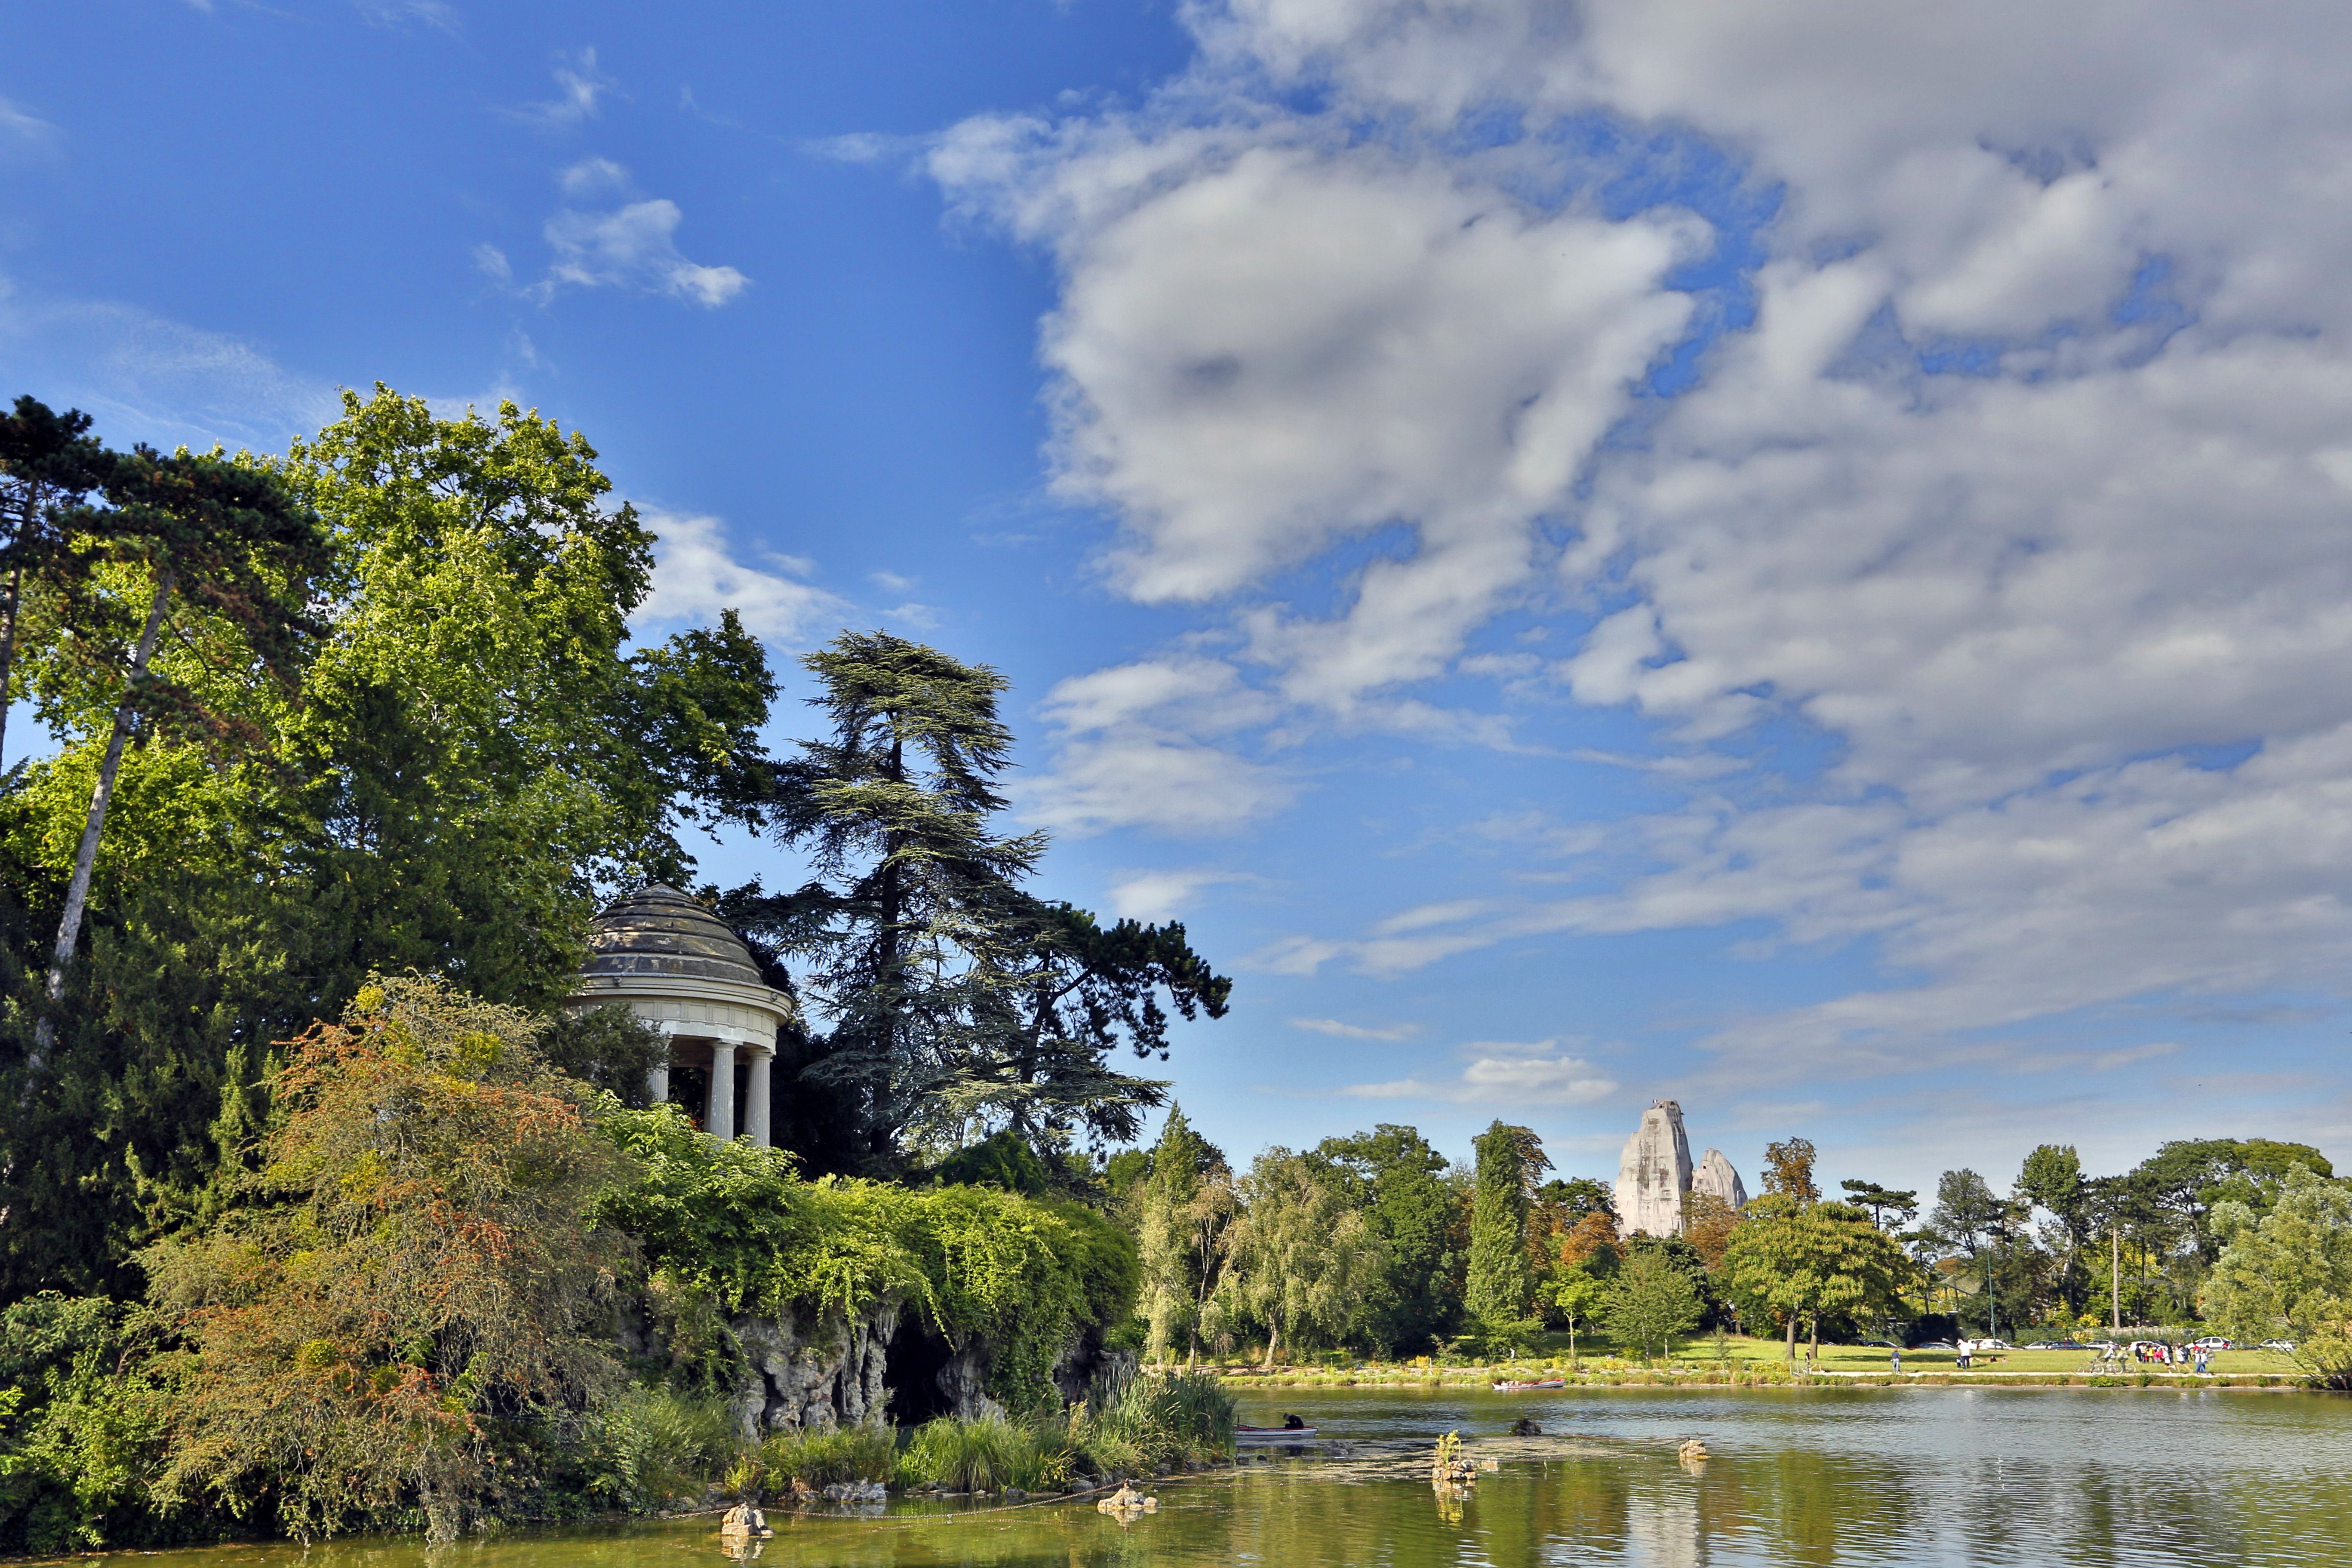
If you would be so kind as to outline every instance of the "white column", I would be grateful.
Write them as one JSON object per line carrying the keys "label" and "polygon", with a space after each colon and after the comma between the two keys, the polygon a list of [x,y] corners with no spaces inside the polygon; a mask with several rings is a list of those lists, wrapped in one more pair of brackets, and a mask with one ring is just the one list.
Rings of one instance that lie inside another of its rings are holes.
{"label": "white column", "polygon": [[730,1042],[712,1042],[709,1098],[706,1120],[706,1132],[720,1142],[731,1141],[735,1133],[735,1117],[733,1068],[735,1046]]}
{"label": "white column", "polygon": [[664,1037],[664,1056],[648,1069],[647,1080],[650,1100],[656,1104],[667,1103],[669,1099],[669,1061],[667,1053],[669,1041]]}
{"label": "white column", "polygon": [[764,1148],[771,1145],[771,1075],[773,1049],[753,1045],[747,1047],[750,1051],[746,1091],[747,1102],[743,1109],[743,1127],[754,1145]]}

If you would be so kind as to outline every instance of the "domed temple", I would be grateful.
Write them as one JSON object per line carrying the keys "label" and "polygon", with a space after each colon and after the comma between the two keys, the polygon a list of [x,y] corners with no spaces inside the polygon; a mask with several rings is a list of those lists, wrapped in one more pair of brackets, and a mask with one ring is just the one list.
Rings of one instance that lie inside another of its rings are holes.
{"label": "domed temple", "polygon": [[704,1131],[724,1142],[741,1132],[763,1148],[771,1143],[772,1068],[778,1030],[797,1016],[793,999],[766,984],[750,950],[737,934],[699,901],[674,889],[655,884],[617,900],[596,916],[590,942],[592,955],[565,1006],[574,1012],[619,1004],[668,1037],[671,1055],[648,1074],[652,1100],[668,1100],[673,1069],[706,1080]]}

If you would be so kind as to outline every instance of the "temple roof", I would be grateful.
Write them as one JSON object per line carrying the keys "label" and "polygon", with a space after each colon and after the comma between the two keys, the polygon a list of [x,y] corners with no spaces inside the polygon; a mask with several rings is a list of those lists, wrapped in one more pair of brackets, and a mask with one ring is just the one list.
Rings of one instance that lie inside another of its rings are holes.
{"label": "temple roof", "polygon": [[743,940],[699,901],[667,886],[650,885],[618,900],[596,915],[589,942],[592,956],[583,971],[583,977],[683,977],[765,985],[762,975]]}

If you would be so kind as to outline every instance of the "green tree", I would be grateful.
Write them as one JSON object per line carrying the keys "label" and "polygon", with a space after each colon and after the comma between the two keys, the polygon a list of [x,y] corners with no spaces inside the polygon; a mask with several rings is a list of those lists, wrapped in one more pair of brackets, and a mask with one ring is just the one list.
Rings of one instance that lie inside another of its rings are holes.
{"label": "green tree", "polygon": [[1123,1047],[1139,1058],[1168,1059],[1171,1016],[1160,997],[1185,1020],[1224,1017],[1232,984],[1190,948],[1181,923],[1150,925],[1128,918],[1106,929],[1084,909],[1014,895],[983,954],[991,981],[979,1019],[997,1047],[969,1073],[973,1112],[985,1120],[998,1115],[1013,1132],[1037,1142],[1082,1127],[1097,1139],[1120,1143],[1137,1136],[1143,1109],[1160,1104],[1162,1085],[1109,1070],[1108,1062]]}
{"label": "green tree", "polygon": [[1327,1164],[1381,1244],[1386,1267],[1374,1300],[1376,1337],[1395,1352],[1420,1352],[1453,1331],[1460,1310],[1467,1238],[1463,1205],[1446,1179],[1447,1161],[1412,1127],[1382,1123],[1367,1132],[1323,1140],[1311,1157]]}
{"label": "green tree", "polygon": [[2089,1236],[2090,1205],[2087,1184],[2076,1150],[2071,1145],[2043,1144],[2028,1153],[2013,1188],[2020,1198],[2052,1214],[2064,1234],[2065,1247],[2060,1267],[2060,1289],[2069,1306],[2078,1310],[2086,1298],[2079,1270],[2080,1252]]}
{"label": "green tree", "polygon": [[1663,1248],[1636,1249],[1617,1271],[1601,1300],[1601,1314],[1618,1341],[1638,1344],[1644,1358],[1655,1353],[1672,1354],[1674,1339],[1698,1325],[1704,1314],[1704,1301],[1689,1277]]}
{"label": "green tree", "polygon": [[1930,1215],[1930,1226],[1957,1244],[1969,1258],[1971,1270],[1982,1284],[1989,1305],[1994,1301],[1994,1281],[1983,1258],[1988,1238],[1996,1236],[2004,1217],[2004,1206],[1984,1178],[1969,1168],[1943,1173],[1938,1181],[1937,1207]]}
{"label": "green tree", "polygon": [[855,1090],[872,1167],[891,1168],[904,1141],[947,1147],[1001,1127],[1039,1139],[1080,1128],[1113,1142],[1133,1137],[1141,1110],[1164,1103],[1164,1084],[1113,1070],[1109,1055],[1123,1043],[1139,1057],[1166,1054],[1169,1015],[1223,1016],[1230,985],[1188,948],[1181,926],[1099,925],[1083,910],[1035,900],[1020,889],[1046,847],[1043,834],[1005,835],[991,826],[1006,803],[995,787],[1013,742],[998,713],[1001,675],[881,632],[844,635],[808,658],[830,732],[778,769],[773,811],[776,833],[806,851],[819,875],[794,894],[770,896],[752,884],[725,896],[720,908],[779,952],[807,965],[809,987],[834,1025],[805,1076]]}
{"label": "green tree", "polygon": [[1874,1223],[1885,1228],[1893,1228],[1908,1223],[1918,1212],[1917,1192],[1889,1189],[1865,1180],[1845,1179],[1839,1184],[1848,1195],[1845,1201],[1870,1211]]}
{"label": "green tree", "polygon": [[362,987],[342,1024],[314,1028],[279,1077],[283,1116],[252,1197],[208,1228],[165,1240],[145,1255],[156,1299],[196,1352],[166,1415],[171,1453],[158,1495],[211,1501],[238,1517],[273,1509],[276,1527],[308,1538],[406,1506],[422,1506],[433,1541],[449,1542],[498,1481],[490,1423],[573,1410],[617,1375],[606,1298],[625,1248],[620,1237],[584,1222],[590,1202],[628,1171],[627,1160],[590,1124],[587,1090],[548,1067],[533,1047],[540,1026],[528,1016],[412,977]]}
{"label": "green tree", "polygon": [[2208,1228],[2207,1218],[2225,1183],[2241,1169],[2240,1144],[2233,1139],[2173,1141],[2166,1142],[2134,1172],[2158,1203],[2179,1217],[2187,1229],[2191,1246],[2199,1258],[2210,1262],[2219,1243]]}
{"label": "green tree", "polygon": [[293,855],[315,915],[316,960],[342,974],[413,967],[444,973],[480,995],[541,1008],[568,992],[601,888],[648,879],[685,885],[691,864],[677,837],[687,826],[764,827],[774,769],[759,739],[775,689],[760,647],[733,616],[630,653],[628,621],[650,589],[653,538],[630,505],[605,506],[611,487],[585,438],[507,404],[491,418],[437,419],[424,402],[379,386],[370,399],[346,393],[342,418],[291,451],[279,470],[334,531],[338,610],[283,749],[303,781],[299,811],[311,824]]}
{"label": "green tree", "polygon": [[1607,1295],[1607,1282],[1581,1266],[1572,1266],[1557,1270],[1545,1286],[1550,1302],[1563,1321],[1570,1337],[1570,1353],[1572,1363],[1577,1358],[1576,1337],[1580,1324],[1589,1323]]}
{"label": "green tree", "polygon": [[[73,622],[72,656],[82,666],[96,666],[114,693],[110,725],[77,848],[46,982],[47,999],[58,1005],[78,947],[100,843],[126,742],[140,725],[244,740],[251,729],[152,662],[159,638],[168,626],[178,641],[215,660],[239,656],[291,688],[320,627],[304,613],[312,578],[327,563],[327,540],[315,517],[298,505],[275,478],[208,456],[162,456],[143,447],[110,466],[102,488],[113,512],[104,527],[89,531],[118,572],[143,589],[147,607],[135,641],[105,636],[102,596],[88,596]],[[55,1037],[55,1020],[45,1014],[37,1026],[26,1077],[35,1079]],[[173,622],[174,595],[196,615]]]}
{"label": "green tree", "polygon": [[2234,1336],[2251,1340],[2285,1338],[2295,1343],[2294,1357],[2318,1386],[2352,1390],[2352,1188],[2296,1165],[2285,1172],[2269,1213],[2258,1216],[2251,1205],[2227,1199],[2212,1211],[2213,1231],[2223,1246],[2205,1290],[2206,1316]]}
{"label": "green tree", "polygon": [[1284,1340],[1299,1348],[1341,1344],[1360,1337],[1371,1327],[1367,1298],[1383,1266],[1382,1248],[1364,1219],[1313,1161],[1277,1146],[1262,1152],[1242,1182],[1243,1212],[1227,1232],[1224,1266],[1207,1331],[1214,1338],[1244,1321],[1266,1328],[1265,1365],[1274,1365]]}
{"label": "green tree", "polygon": [[[242,459],[257,484],[273,469],[325,526],[331,552],[311,613],[326,625],[295,698],[249,655],[233,617],[179,590],[152,658],[150,689],[187,692],[220,725],[142,723],[121,756],[89,893],[86,943],[39,1094],[0,1089],[0,1291],[136,1289],[129,1252],[215,1205],[215,1173],[248,1161],[268,1121],[273,1045],[344,1006],[370,971],[440,973],[486,998],[542,1010],[570,991],[595,905],[613,884],[652,870],[684,875],[678,832],[688,823],[756,817],[772,783],[759,737],[772,689],[759,644],[732,621],[630,652],[627,622],[649,583],[651,537],[628,510],[602,504],[610,488],[584,439],[515,409],[446,421],[383,388],[282,460]],[[120,679],[71,633],[70,615],[88,611],[119,653],[152,605],[147,570],[91,532],[88,584],[32,605],[18,671],[62,747],[0,796],[0,1032],[16,1064],[31,1051],[35,998],[118,703]]]}
{"label": "green tree", "polygon": [[29,395],[19,395],[11,413],[0,416],[0,751],[5,751],[5,727],[13,694],[12,678],[20,616],[27,592],[46,586],[55,574],[82,566],[70,525],[77,514],[76,503],[101,483],[115,459],[89,434],[90,416],[70,408],[60,416]]}
{"label": "green tree", "polygon": [[1223,1152],[1193,1131],[1179,1107],[1171,1106],[1160,1138],[1150,1152],[1149,1173],[1138,1184],[1136,1201],[1142,1286],[1139,1304],[1148,1325],[1148,1353],[1164,1363],[1181,1343],[1189,1362],[1197,1358],[1203,1312],[1218,1284],[1226,1235],[1240,1211],[1229,1165]]}
{"label": "green tree", "polygon": [[1551,1165],[1533,1131],[1496,1121],[1474,1141],[1475,1169],[1465,1298],[1465,1314],[1490,1343],[1509,1345],[1524,1342],[1540,1324],[1535,1316],[1537,1277],[1528,1248],[1528,1222],[1539,1173]]}
{"label": "green tree", "polygon": [[1812,1323],[1816,1348],[1821,1317],[1899,1310],[1901,1291],[1912,1276],[1911,1264],[1895,1240],[1878,1227],[1864,1210],[1841,1203],[1801,1204],[1788,1193],[1769,1193],[1753,1201],[1727,1247],[1722,1276],[1728,1292],[1749,1321],[1777,1320],[1785,1331],[1788,1360],[1793,1367],[1800,1322]]}

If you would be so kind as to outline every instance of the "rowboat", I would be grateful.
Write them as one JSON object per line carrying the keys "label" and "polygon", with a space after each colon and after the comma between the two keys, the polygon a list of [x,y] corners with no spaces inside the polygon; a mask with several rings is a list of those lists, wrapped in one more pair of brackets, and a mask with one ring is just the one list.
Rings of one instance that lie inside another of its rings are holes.
{"label": "rowboat", "polygon": [[1567,1385],[1564,1378],[1532,1381],[1500,1381],[1494,1384],[1493,1388],[1498,1392],[1515,1392],[1561,1388]]}
{"label": "rowboat", "polygon": [[1307,1426],[1270,1427],[1237,1425],[1234,1433],[1236,1442],[1296,1442],[1315,1439],[1318,1428]]}

